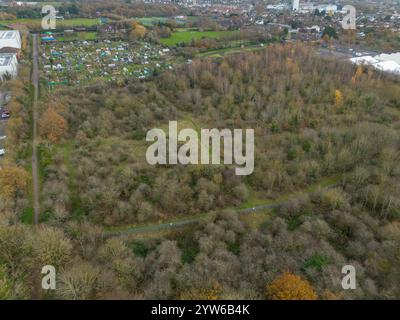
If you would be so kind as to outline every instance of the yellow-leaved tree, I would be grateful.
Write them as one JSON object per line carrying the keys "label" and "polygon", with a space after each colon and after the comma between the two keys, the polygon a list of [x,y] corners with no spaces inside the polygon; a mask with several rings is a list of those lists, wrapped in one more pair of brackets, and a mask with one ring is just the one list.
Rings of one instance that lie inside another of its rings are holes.
{"label": "yellow-leaved tree", "polygon": [[132,38],[136,39],[140,39],[144,38],[144,37],[146,33],[146,28],[142,25],[134,21],[132,24],[132,29],[131,34]]}
{"label": "yellow-leaved tree", "polygon": [[335,106],[341,106],[343,103],[343,95],[341,91],[339,90],[335,90]]}
{"label": "yellow-leaved tree", "polygon": [[25,192],[28,186],[29,181],[30,177],[27,171],[20,167],[7,165],[2,167],[0,171],[0,199],[9,200],[13,199],[17,196],[18,192]]}
{"label": "yellow-leaved tree", "polygon": [[40,135],[45,138],[49,140],[53,143],[59,142],[65,135],[68,130],[68,124],[66,120],[60,115],[50,106],[43,114],[39,122],[39,127]]}
{"label": "yellow-leaved tree", "polygon": [[359,67],[358,65],[356,71],[351,80],[351,81],[354,86],[361,77],[362,77],[363,72],[363,68],[360,64]]}
{"label": "yellow-leaved tree", "polygon": [[266,287],[266,295],[267,299],[274,300],[317,300],[317,295],[312,287],[307,280],[304,280],[300,277],[289,272],[286,272],[279,276],[271,283]]}

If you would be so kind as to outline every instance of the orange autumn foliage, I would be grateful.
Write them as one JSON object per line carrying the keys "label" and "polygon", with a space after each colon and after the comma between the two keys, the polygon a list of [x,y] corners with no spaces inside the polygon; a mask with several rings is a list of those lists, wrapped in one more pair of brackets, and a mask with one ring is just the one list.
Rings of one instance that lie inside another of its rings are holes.
{"label": "orange autumn foliage", "polygon": [[0,171],[0,199],[7,200],[11,199],[16,196],[17,192],[25,192],[28,186],[29,181],[30,177],[26,170],[21,167],[13,166],[3,166]]}
{"label": "orange autumn foliage", "polygon": [[60,115],[51,107],[44,112],[39,122],[39,129],[41,136],[49,140],[53,143],[59,142],[65,135],[68,129],[68,125],[66,120]]}
{"label": "orange autumn foliage", "polygon": [[304,280],[300,277],[289,272],[285,272],[274,280],[271,284],[267,285],[266,290],[266,295],[268,299],[273,300],[316,300],[317,296],[314,290],[308,281]]}
{"label": "orange autumn foliage", "polygon": [[343,103],[343,95],[341,91],[339,90],[335,90],[335,105],[337,106],[341,106]]}
{"label": "orange autumn foliage", "polygon": [[363,72],[363,68],[362,66],[358,66],[354,75],[351,80],[352,84],[354,85],[359,81],[362,76]]}
{"label": "orange autumn foliage", "polygon": [[135,21],[132,23],[132,27],[131,36],[135,39],[140,39],[144,38],[144,37],[146,33],[146,28],[142,25]]}

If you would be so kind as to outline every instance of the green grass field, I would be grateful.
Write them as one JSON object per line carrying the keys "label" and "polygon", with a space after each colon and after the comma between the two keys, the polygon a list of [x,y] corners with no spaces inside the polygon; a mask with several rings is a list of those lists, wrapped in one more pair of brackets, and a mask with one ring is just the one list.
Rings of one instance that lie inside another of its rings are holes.
{"label": "green grass field", "polygon": [[159,22],[164,23],[169,19],[165,17],[145,17],[143,18],[136,19],[139,23],[147,27],[150,27],[155,25],[159,23]]}
{"label": "green grass field", "polygon": [[58,41],[72,41],[77,40],[82,41],[87,40],[85,41],[96,40],[98,36],[99,35],[95,32],[76,32],[70,35],[58,36],[56,37]]}
{"label": "green grass field", "polygon": [[203,58],[209,57],[212,58],[221,58],[225,55],[226,55],[243,52],[248,51],[254,51],[261,50],[265,48],[265,46],[257,45],[248,45],[243,47],[240,47],[240,46],[229,48],[216,49],[203,52],[199,53],[196,57]]}
{"label": "green grass field", "polygon": [[174,20],[179,24],[183,24],[186,22],[193,22],[198,20],[198,17],[193,16],[189,16],[186,20],[177,20],[172,17],[149,17],[137,18],[133,18],[143,25],[147,27],[150,27],[155,25],[159,23],[165,23],[169,20]]}
{"label": "green grass field", "polygon": [[178,44],[183,42],[187,43],[192,41],[193,40],[199,40],[203,38],[210,38],[215,39],[232,34],[232,33],[236,31],[177,31],[172,33],[171,37],[167,38],[161,39],[160,40],[161,43],[167,46],[174,46]]}

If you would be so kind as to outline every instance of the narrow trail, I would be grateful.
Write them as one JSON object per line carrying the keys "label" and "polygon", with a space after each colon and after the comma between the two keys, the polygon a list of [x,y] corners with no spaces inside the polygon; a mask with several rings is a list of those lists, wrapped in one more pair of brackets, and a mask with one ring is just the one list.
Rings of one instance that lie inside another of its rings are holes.
{"label": "narrow trail", "polygon": [[[33,218],[34,226],[38,226],[39,222],[40,214],[40,205],[39,200],[40,198],[38,166],[37,145],[37,126],[38,114],[39,84],[38,54],[38,44],[37,35],[34,33],[33,38],[32,66],[32,83],[34,91],[34,95],[32,105],[33,122],[32,161],[32,168],[33,190]],[[33,287],[32,296],[33,300],[40,300],[40,274],[35,272],[33,274]]]}
{"label": "narrow trail", "polygon": [[[132,234],[137,234],[149,232],[155,232],[168,229],[172,229],[201,222],[203,220],[208,217],[212,213],[208,213],[203,215],[196,218],[192,218],[174,222],[169,222],[158,224],[143,226],[136,227],[132,227],[122,230],[108,233],[113,236],[120,236]],[[276,204],[271,204],[261,205],[256,207],[243,209],[231,209],[237,214],[248,214],[255,213],[262,210],[275,209],[280,207],[284,203],[278,203]]]}
{"label": "narrow trail", "polygon": [[[217,212],[210,212],[194,217],[189,217],[185,219],[178,221],[164,222],[164,223],[135,226],[128,226],[124,228],[120,228],[117,230],[110,230],[107,234],[110,236],[121,236],[151,232],[155,232],[164,230],[168,230],[198,223],[208,218],[211,214]],[[278,208],[292,200],[301,197],[299,196],[310,194],[316,191],[308,191],[302,192],[300,191],[287,196],[286,200],[279,199],[275,201],[260,205],[248,208],[238,209],[231,209],[234,213],[241,215],[250,214],[254,214],[260,211],[265,210],[277,209]],[[325,185],[318,185],[322,191],[323,190],[335,187],[338,185],[338,181],[336,181]]]}
{"label": "narrow trail", "polygon": [[33,189],[34,224],[37,225],[39,224],[40,210],[39,196],[40,192],[39,187],[38,161],[37,152],[37,126],[38,112],[37,112],[39,93],[39,81],[38,58],[38,42],[36,33],[33,37],[33,42],[32,67],[33,65],[32,74],[32,83],[34,91],[33,103],[32,107],[33,117],[33,141],[32,145],[33,149],[32,158],[32,167]]}

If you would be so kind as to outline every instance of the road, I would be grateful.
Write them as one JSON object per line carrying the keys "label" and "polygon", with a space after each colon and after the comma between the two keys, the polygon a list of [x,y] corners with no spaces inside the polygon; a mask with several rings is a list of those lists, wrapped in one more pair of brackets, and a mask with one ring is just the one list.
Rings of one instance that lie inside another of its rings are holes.
{"label": "road", "polygon": [[324,57],[331,57],[336,58],[340,60],[348,60],[355,57],[360,56],[364,56],[368,55],[371,56],[375,56],[379,54],[378,52],[370,51],[372,50],[367,50],[360,48],[341,46],[338,46],[334,47],[320,47],[318,50],[319,54]]}
{"label": "road", "polygon": [[[32,155],[32,170],[33,188],[33,192],[34,226],[39,224],[40,213],[39,196],[40,192],[39,185],[38,165],[37,148],[38,141],[37,132],[38,109],[39,87],[39,79],[38,56],[38,44],[37,35],[34,34],[32,37],[33,41],[32,64],[32,79],[31,79],[34,92],[32,107],[33,119],[33,137],[32,146],[33,150]],[[40,274],[34,274],[34,283],[32,295],[33,300],[38,300],[40,297]]]}
{"label": "road", "polygon": [[[1,138],[5,136],[6,126],[7,120],[3,119],[0,118],[0,149],[4,148],[5,144],[5,141]],[[6,106],[10,99],[10,92],[0,92],[0,113],[1,113],[4,107],[5,106]],[[1,156],[0,159],[0,163],[1,165],[2,158]]]}
{"label": "road", "polygon": [[[2,137],[6,136],[5,135],[5,129],[6,121],[0,119],[0,149],[3,149],[5,146],[5,142],[3,139],[2,141]],[[2,157],[0,155],[0,166],[2,162]]]}
{"label": "road", "polygon": [[36,226],[39,222],[40,215],[39,194],[40,194],[39,185],[38,165],[37,148],[38,141],[37,132],[38,109],[39,86],[39,80],[38,57],[38,42],[36,33],[33,37],[32,71],[32,83],[34,91],[33,103],[32,108],[33,106],[33,141],[32,146],[33,150],[32,157],[32,171],[33,187],[33,191],[34,223]]}
{"label": "road", "polygon": [[1,120],[0,118],[0,138],[4,136],[5,136],[5,130],[6,120]]}

